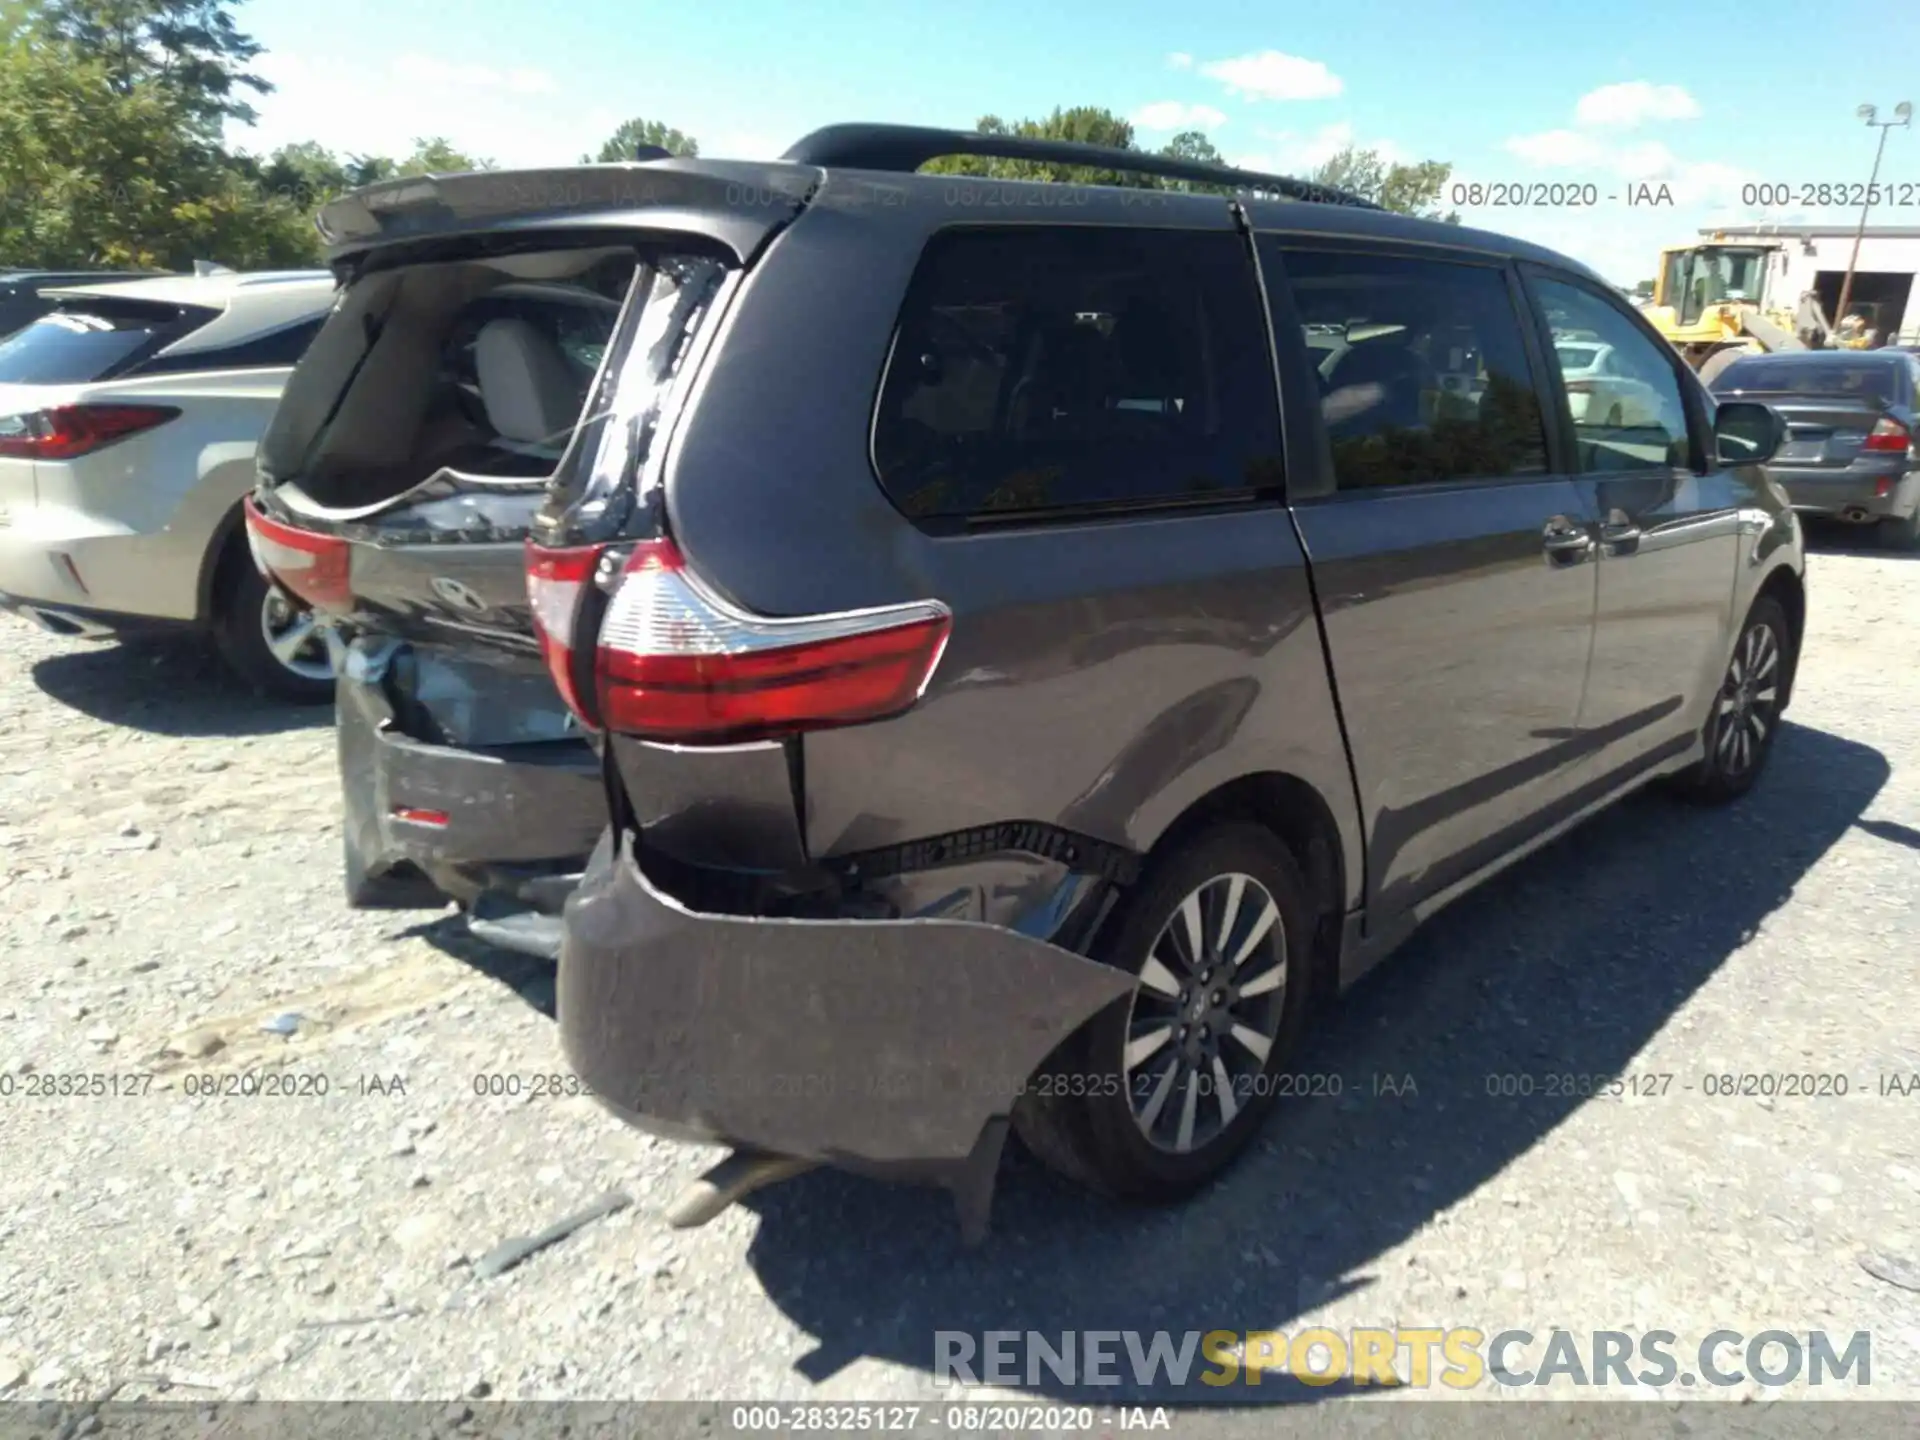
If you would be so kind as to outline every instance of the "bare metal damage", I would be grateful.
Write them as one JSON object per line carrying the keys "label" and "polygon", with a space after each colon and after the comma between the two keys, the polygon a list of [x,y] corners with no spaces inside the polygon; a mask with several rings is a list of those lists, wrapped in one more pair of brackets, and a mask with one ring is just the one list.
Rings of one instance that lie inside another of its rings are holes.
{"label": "bare metal damage", "polygon": [[558,1017],[565,1051],[585,1082],[622,1119],[665,1135],[944,1185],[955,1192],[966,1237],[982,1236],[1000,1147],[1015,1100],[1032,1074],[1073,1031],[1131,988],[1133,977],[1054,945],[998,926],[951,920],[806,920],[695,913],[655,886],[636,863],[631,847],[605,838],[569,903],[558,981]]}

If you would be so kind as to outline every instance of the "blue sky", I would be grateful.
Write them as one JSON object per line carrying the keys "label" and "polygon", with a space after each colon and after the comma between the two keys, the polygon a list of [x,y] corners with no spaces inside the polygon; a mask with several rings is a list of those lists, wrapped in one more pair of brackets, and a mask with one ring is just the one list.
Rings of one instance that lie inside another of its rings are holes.
{"label": "blue sky", "polygon": [[[1742,205],[1742,185],[1865,181],[1876,137],[1853,114],[1858,104],[1920,100],[1920,80],[1902,59],[1920,52],[1920,9],[1829,0],[1819,7],[1758,0],[1729,5],[1620,0],[1578,6],[1479,0],[1303,5],[1290,3],[989,0],[938,8],[859,0],[813,9],[761,0],[666,5],[628,0],[411,0],[249,1],[237,17],[268,49],[260,69],[281,88],[261,103],[262,123],[231,138],[254,151],[309,138],[346,151],[405,151],[415,135],[440,134],[505,166],[572,162],[631,114],[660,119],[698,137],[704,154],[770,158],[812,127],[855,118],[967,127],[982,113],[1022,118],[1069,104],[1102,104],[1134,120],[1147,145],[1189,126],[1204,129],[1231,161],[1299,173],[1348,141],[1402,158],[1452,161],[1456,182],[1592,182],[1601,198],[1595,209],[1459,207],[1467,222],[1526,236],[1581,258],[1622,284],[1652,275],[1656,250],[1713,223],[1844,219],[1843,211]],[[1920,133],[1894,130],[1881,179],[1920,185]],[[1669,186],[1672,207],[1628,208],[1624,196],[1635,182]],[[1874,222],[1920,224],[1920,207],[1875,211]]]}

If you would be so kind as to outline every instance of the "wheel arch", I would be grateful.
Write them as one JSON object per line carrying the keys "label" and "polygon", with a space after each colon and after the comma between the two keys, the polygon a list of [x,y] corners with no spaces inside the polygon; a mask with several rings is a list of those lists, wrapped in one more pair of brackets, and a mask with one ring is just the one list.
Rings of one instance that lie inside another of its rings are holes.
{"label": "wheel arch", "polygon": [[1244,775],[1220,785],[1190,803],[1155,840],[1148,858],[1163,856],[1191,842],[1197,835],[1228,822],[1254,823],[1276,835],[1293,854],[1307,882],[1317,912],[1313,942],[1315,990],[1328,995],[1337,987],[1342,927],[1346,905],[1348,861],[1333,808],[1316,787],[1297,776],[1281,772],[1261,772]]}
{"label": "wheel arch", "polygon": [[223,582],[233,565],[252,563],[246,544],[243,522],[245,504],[237,502],[224,512],[214,528],[202,556],[196,588],[196,619],[203,625],[212,623],[216,617],[216,609]]}
{"label": "wheel arch", "polygon": [[1778,565],[1765,579],[1755,593],[1755,600],[1770,598],[1779,603],[1788,620],[1790,649],[1780,708],[1783,712],[1792,697],[1805,629],[1806,605],[1804,582],[1790,565]]}

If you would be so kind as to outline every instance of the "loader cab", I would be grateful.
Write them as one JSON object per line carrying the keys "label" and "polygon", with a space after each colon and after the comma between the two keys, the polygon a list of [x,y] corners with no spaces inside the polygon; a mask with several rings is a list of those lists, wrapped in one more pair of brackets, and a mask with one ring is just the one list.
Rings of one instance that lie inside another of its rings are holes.
{"label": "loader cab", "polygon": [[1671,307],[1680,327],[1699,324],[1714,305],[1746,303],[1757,307],[1763,305],[1770,260],[1778,246],[1711,244],[1665,249],[1653,305]]}

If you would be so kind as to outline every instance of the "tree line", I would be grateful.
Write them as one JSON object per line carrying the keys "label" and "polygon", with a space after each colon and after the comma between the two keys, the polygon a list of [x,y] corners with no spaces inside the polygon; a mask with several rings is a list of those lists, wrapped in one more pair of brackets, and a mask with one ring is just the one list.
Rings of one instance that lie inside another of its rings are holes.
{"label": "tree line", "polygon": [[[328,199],[358,186],[409,175],[494,168],[491,158],[464,153],[444,136],[414,137],[400,154],[342,154],[315,140],[283,146],[263,156],[227,144],[226,135],[257,120],[254,102],[273,90],[253,67],[264,47],[238,27],[228,0],[0,0],[0,267],[187,269],[202,259],[241,269],[310,266],[324,255],[312,216]],[[1347,149],[1304,178],[1351,191],[1405,213],[1433,214],[1452,167],[1440,162],[1388,164],[1374,151]],[[1103,107],[1072,107],[1032,120],[979,119],[978,131],[1142,149],[1130,124]],[[928,170],[993,177],[1196,188],[1126,172],[958,156],[933,162]],[[634,117],[578,163],[629,160],[643,144],[688,157],[700,153],[696,139],[658,121]],[[1220,156],[1205,133],[1177,134],[1159,153],[1218,163]]]}

